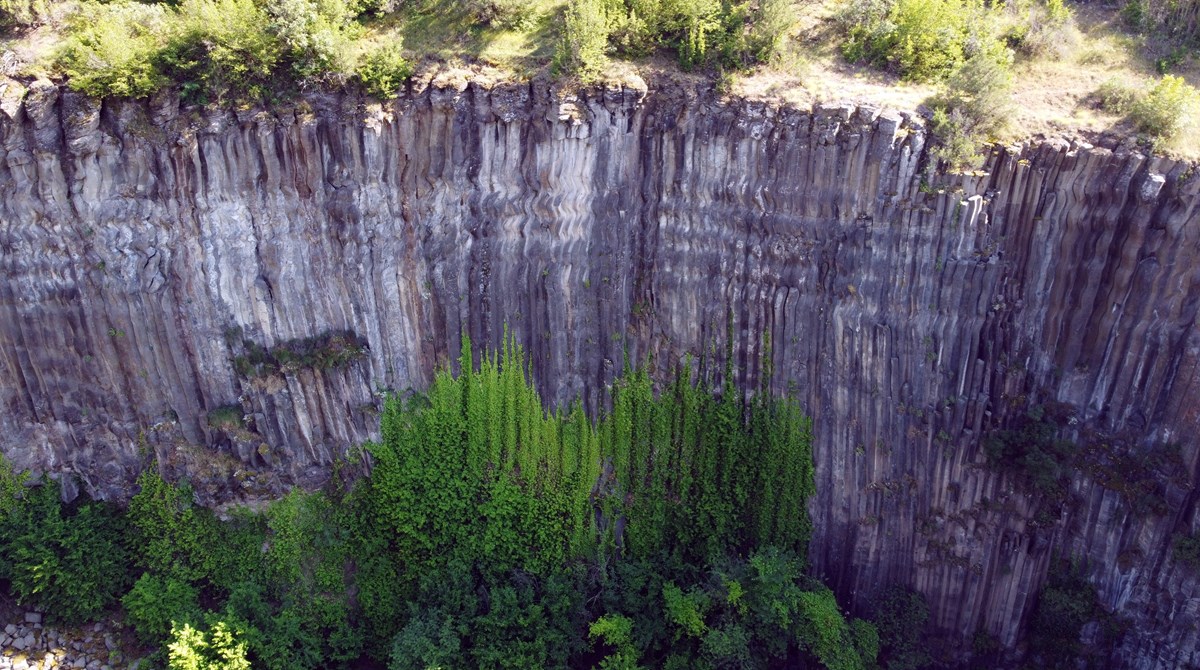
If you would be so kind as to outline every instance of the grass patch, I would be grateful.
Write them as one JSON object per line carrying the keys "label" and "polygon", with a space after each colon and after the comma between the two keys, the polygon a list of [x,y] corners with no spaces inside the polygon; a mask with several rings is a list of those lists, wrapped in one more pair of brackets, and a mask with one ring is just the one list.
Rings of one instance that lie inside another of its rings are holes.
{"label": "grass patch", "polygon": [[368,348],[365,340],[350,331],[331,331],[313,337],[292,339],[268,349],[248,339],[242,341],[233,362],[235,370],[243,378],[252,378],[294,373],[304,369],[325,370],[343,367],[366,356]]}
{"label": "grass patch", "polygon": [[210,411],[207,416],[208,425],[212,428],[220,430],[234,430],[244,428],[244,423],[242,409],[241,405],[235,405],[231,404],[222,406]]}
{"label": "grass patch", "polygon": [[428,1],[407,6],[385,24],[381,32],[400,40],[407,54],[414,58],[431,58],[444,61],[460,59],[480,61],[517,72],[529,72],[543,65],[553,55],[556,20],[566,3],[562,0],[529,0],[519,21],[486,23],[480,21],[469,4]]}

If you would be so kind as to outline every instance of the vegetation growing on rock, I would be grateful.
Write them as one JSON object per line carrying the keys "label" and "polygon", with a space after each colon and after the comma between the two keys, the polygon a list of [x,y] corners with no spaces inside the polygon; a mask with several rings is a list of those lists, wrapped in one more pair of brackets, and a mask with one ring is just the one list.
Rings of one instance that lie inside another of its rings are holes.
{"label": "vegetation growing on rock", "polygon": [[[611,392],[611,412],[593,423],[578,406],[548,415],[528,378],[524,354],[510,342],[502,353],[473,364],[469,343],[464,344],[460,375],[442,372],[425,395],[389,399],[382,417],[382,442],[367,446],[374,464],[371,474],[347,489],[336,480],[325,492],[290,494],[260,514],[241,511],[225,522],[195,504],[186,484],[172,485],[148,468],[126,514],[92,502],[63,509],[55,486],[4,486],[3,573],[27,602],[69,619],[90,616],[121,598],[129,624],[168,668],[339,668],[367,654],[395,668],[458,667],[773,667],[802,658],[838,670],[872,668],[881,642],[872,624],[844,617],[829,589],[802,572],[809,527],[804,501],[813,491],[809,422],[793,402],[760,394],[749,400],[734,388],[729,366],[718,390],[694,378],[688,364],[658,394],[646,372],[629,370]],[[108,562],[47,563],[42,557],[62,545],[61,536]],[[43,586],[28,587],[18,576],[32,570],[43,576]]]}
{"label": "vegetation growing on rock", "polygon": [[[8,0],[0,10],[0,29],[50,28],[60,39],[39,41],[40,60],[24,65],[26,75],[63,75],[72,88],[92,96],[146,98],[170,86],[180,90],[188,103],[245,105],[278,100],[310,88],[349,85],[383,101],[396,98],[420,62],[503,68],[523,77],[546,71],[587,83],[622,77],[632,61],[659,69],[656,55],[674,59],[683,70],[708,70],[721,91],[733,90],[738,76],[760,71],[769,82],[784,76],[786,87],[808,89],[810,100],[844,96],[835,73],[818,71],[813,63],[839,53],[842,63],[823,62],[822,69],[843,69],[846,62],[894,74],[900,79],[882,79],[884,87],[945,87],[928,98],[938,158],[954,168],[977,168],[982,143],[1026,137],[1032,130],[1010,121],[1025,114],[1031,94],[1082,125],[1094,114],[1109,116],[1159,149],[1190,151],[1185,140],[1199,132],[1192,120],[1200,106],[1194,86],[1200,3],[1135,0],[1107,7],[1057,0],[842,0],[737,2],[730,0],[473,0],[464,3],[447,0],[184,0],[160,3]],[[1148,93],[1133,110],[1109,106],[1091,79],[1088,91],[1073,91],[1054,80],[1073,69],[1104,72],[1127,88]],[[1151,81],[1146,70],[1171,77]],[[1062,87],[1058,95],[1046,95],[1045,87]],[[782,80],[768,88],[778,94]],[[820,92],[827,79],[833,90]]]}

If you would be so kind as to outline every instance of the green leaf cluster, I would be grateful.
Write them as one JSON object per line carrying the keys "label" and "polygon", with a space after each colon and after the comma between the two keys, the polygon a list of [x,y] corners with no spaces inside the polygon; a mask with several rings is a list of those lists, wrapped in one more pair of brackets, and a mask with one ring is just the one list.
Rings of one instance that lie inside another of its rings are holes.
{"label": "green leaf cluster", "polygon": [[177,3],[150,4],[121,0],[111,3],[81,2],[67,23],[67,37],[53,59],[57,70],[68,77],[68,86],[90,96],[147,97],[168,86],[178,86],[186,102],[247,104],[272,100],[307,85],[345,82],[355,69],[353,41],[362,33],[355,17],[368,8],[346,0],[183,0]]}
{"label": "green leaf cluster", "polygon": [[1002,24],[994,13],[999,11],[981,0],[857,0],[848,4],[839,18],[846,36],[842,46],[842,54],[851,62],[868,62],[895,72],[905,79],[924,82],[944,80],[971,58],[989,59],[1006,67],[1012,62],[1012,54],[1001,40],[996,27]]}
{"label": "green leaf cluster", "polygon": [[563,35],[557,61],[560,68],[578,75],[586,81],[594,79],[602,72],[608,52],[637,58],[664,47],[673,50],[684,69],[712,65],[726,69],[740,70],[768,62],[778,54],[785,38],[796,19],[788,0],[762,0],[758,2],[738,2],[731,0],[570,0],[565,15]]}
{"label": "green leaf cluster", "polygon": [[110,505],[88,501],[69,507],[62,505],[57,485],[48,482],[28,491],[25,502],[16,513],[9,516],[0,530],[0,543],[12,588],[21,603],[38,607],[65,621],[78,622],[97,615],[114,603],[128,585],[127,552],[123,544],[122,519]]}
{"label": "green leaf cluster", "polygon": [[49,485],[27,490],[11,469],[1,470],[0,568],[20,593],[75,616],[93,616],[119,598],[141,642],[160,648],[155,660],[174,670],[249,668],[300,670],[351,666],[366,655],[394,669],[448,667],[767,668],[793,661],[848,670],[871,667],[880,644],[871,624],[844,617],[828,588],[803,574],[809,527],[804,501],[813,491],[810,423],[795,403],[760,392],[750,397],[735,388],[732,364],[726,363],[719,387],[697,378],[689,358],[670,382],[657,388],[645,369],[628,369],[611,389],[608,412],[593,421],[579,404],[548,412],[533,386],[524,352],[508,337],[501,352],[476,356],[465,337],[457,373],[440,372],[426,394],[389,398],[381,418],[381,442],[367,446],[372,471],[349,491],[293,492],[258,512],[232,510],[224,521],[196,503],[191,489],[147,469],[125,515],[90,502],[65,509]]}
{"label": "green leaf cluster", "polygon": [[5,580],[19,604],[44,610],[53,618],[70,623],[76,623],[99,615],[122,595],[131,582],[125,520],[113,505],[81,497],[69,505],[61,502],[59,485],[46,479],[37,486],[25,488],[25,476],[14,474],[8,461],[0,457],[0,579]]}

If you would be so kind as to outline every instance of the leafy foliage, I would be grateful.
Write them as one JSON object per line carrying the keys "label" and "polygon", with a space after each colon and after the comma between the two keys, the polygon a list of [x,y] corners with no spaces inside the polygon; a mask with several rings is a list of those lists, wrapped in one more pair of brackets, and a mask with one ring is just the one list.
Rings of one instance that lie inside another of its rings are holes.
{"label": "leafy foliage", "polygon": [[[331,331],[311,337],[288,340],[268,349],[248,339],[242,341],[239,349],[240,355],[235,356],[233,363],[235,369],[241,376],[249,378],[281,374],[291,374],[303,369],[327,370],[344,366],[365,357],[367,348],[365,340],[351,331]],[[400,73],[395,71],[389,74],[378,71],[373,74],[372,86],[382,86]],[[386,67],[387,63],[378,63],[379,67]],[[392,61],[391,66],[403,67]],[[387,95],[394,95],[394,88]],[[382,93],[376,89],[372,94]]]}
{"label": "leafy foliage", "polygon": [[339,0],[183,0],[176,5],[128,2],[83,2],[68,23],[68,37],[55,59],[58,69],[69,78],[69,86],[91,96],[146,97],[168,85],[178,85],[187,101],[201,103],[230,101],[240,103],[268,100],[301,84],[324,81],[340,82],[350,71],[350,42],[357,34],[357,25],[351,20],[362,7]]}
{"label": "leafy foliage", "polygon": [[[1120,633],[1120,623],[1100,605],[1095,588],[1089,584],[1075,564],[1060,562],[1051,570],[1048,582],[1038,596],[1030,628],[1030,648],[1032,656],[1044,667],[1057,668],[1106,667],[1108,658],[1105,648],[1114,644]],[[1080,642],[1081,631],[1085,625],[1092,622],[1099,623],[1099,645],[1086,649]]]}
{"label": "leafy foliage", "polygon": [[858,0],[849,4],[839,19],[846,33],[846,39],[842,48],[843,55],[852,62],[868,62],[893,70],[903,78],[915,81],[936,81],[946,78],[970,59],[989,60],[1007,67],[1013,58],[1000,39],[994,28],[998,23],[990,14],[993,10],[980,0]]}
{"label": "leafy foliage", "polygon": [[196,624],[202,619],[198,591],[188,583],[172,577],[163,577],[150,573],[144,573],[135,584],[132,590],[122,598],[122,604],[128,615],[127,619],[143,642],[155,644],[171,635],[172,628],[184,624]]}
{"label": "leafy foliage", "polygon": [[941,93],[929,101],[934,114],[930,127],[938,142],[933,155],[956,168],[978,167],[982,160],[978,153],[983,142],[994,137],[1005,128],[1011,109],[1009,94],[1011,87],[1011,77],[1007,67],[989,58],[974,57],[967,60],[952,75]]}
{"label": "leafy foliage", "polygon": [[53,617],[72,623],[97,616],[116,601],[131,582],[125,520],[114,506],[82,497],[70,505],[62,504],[57,483],[47,480],[28,488],[28,475],[15,473],[7,459],[0,455],[0,579],[6,580],[19,603],[45,610]]}
{"label": "leafy foliage", "polygon": [[12,29],[31,26],[40,23],[47,13],[48,5],[45,0],[0,0],[0,31],[12,30]]}
{"label": "leafy foliage", "polygon": [[177,626],[172,626],[172,640],[168,645],[168,670],[248,670],[252,667],[246,656],[246,644],[237,641],[239,631],[235,625],[217,617],[211,617],[207,630],[199,629],[187,623]]}
{"label": "leafy foliage", "polygon": [[33,488],[18,490],[12,485],[21,479],[13,476],[6,461],[0,465],[7,473],[0,478],[5,496],[4,513],[0,521],[0,578],[7,579],[18,601],[25,605],[37,607],[66,622],[78,622],[98,615],[115,602],[129,585],[128,554],[124,545],[125,533],[124,520],[114,507],[82,498],[68,507],[61,502],[58,485],[48,480]]}
{"label": "leafy foliage", "polygon": [[[10,469],[1,473],[4,575],[38,597],[69,613],[67,596],[91,615],[119,597],[141,641],[162,647],[159,658],[175,670],[259,668],[285,670],[349,667],[365,653],[395,669],[441,667],[578,667],[592,661],[609,670],[649,667],[767,668],[794,661],[850,670],[872,666],[879,639],[870,623],[845,618],[828,589],[802,573],[809,528],[804,502],[813,490],[809,422],[794,403],[761,393],[750,401],[732,385],[733,369],[728,362],[717,394],[684,363],[672,382],[656,390],[646,371],[630,369],[612,388],[611,411],[593,423],[578,405],[548,413],[529,379],[525,354],[508,339],[502,352],[475,360],[466,340],[456,375],[442,371],[426,394],[390,399],[382,416],[381,443],[368,446],[374,469],[350,491],[293,492],[258,513],[234,510],[225,522],[195,504],[190,488],[147,470],[124,518],[91,503],[64,512],[50,486],[26,491]],[[114,578],[131,561],[143,572],[126,594],[132,575]],[[138,546],[133,558],[120,547],[99,544],[101,537]],[[56,549],[68,545],[89,553],[87,563]],[[28,586],[19,578],[29,563],[40,580]]]}
{"label": "leafy foliage", "polygon": [[271,32],[281,45],[295,77],[302,82],[341,75],[349,71],[351,65],[349,58],[351,41],[357,34],[357,26],[351,22],[357,10],[344,0],[265,0],[263,6],[270,19],[269,25]]}
{"label": "leafy foliage", "polygon": [[135,98],[147,97],[166,84],[166,77],[155,65],[155,59],[166,44],[169,11],[165,6],[135,2],[117,2],[109,5],[84,4],[69,22],[69,36],[57,53],[57,65],[68,78],[69,86],[74,90],[96,97],[108,95]]}
{"label": "leafy foliage", "polygon": [[931,659],[922,641],[929,618],[928,605],[920,594],[901,587],[892,587],[885,591],[877,603],[874,620],[877,627],[881,666],[887,670],[914,670],[930,663]]}
{"label": "leafy foliage", "polygon": [[1172,545],[1172,554],[1175,560],[1190,566],[1194,569],[1200,568],[1200,535],[1183,533],[1174,535]]}
{"label": "leafy foliage", "polygon": [[638,654],[633,641],[633,621],[627,617],[617,614],[605,614],[589,625],[589,639],[600,642],[613,650],[602,659],[598,666],[602,670],[638,670],[637,660]]}
{"label": "leafy foliage", "polygon": [[[831,590],[803,575],[802,562],[793,554],[769,546],[752,552],[748,558],[726,557],[702,569],[677,563],[627,562],[616,566],[603,593],[609,613],[592,626],[606,633],[614,652],[606,658],[624,668],[635,660],[650,667],[732,667],[755,668],[780,667],[791,658],[822,667],[855,669],[873,667],[878,650],[874,625],[862,620],[847,621],[836,605]],[[635,657],[623,642],[626,629],[639,652]],[[655,590],[661,594],[660,600],[653,597]]]}
{"label": "leafy foliage", "polygon": [[1177,137],[1189,126],[1194,123],[1200,104],[1200,94],[1181,77],[1172,75],[1164,75],[1146,94],[1134,101],[1130,107],[1129,116],[1137,130],[1150,136],[1156,142],[1169,142]]}
{"label": "leafy foliage", "polygon": [[984,440],[985,453],[992,464],[1015,473],[1031,486],[1033,490],[1055,499],[1065,497],[1068,478],[1073,468],[1073,459],[1078,448],[1074,443],[1057,437],[1060,424],[1065,418],[1056,407],[1034,406],[1022,417],[1013,429],[995,431]]}
{"label": "leafy foliage", "polygon": [[737,70],[768,62],[778,54],[795,20],[790,3],[786,0],[765,0],[756,3],[719,0],[571,0],[565,15],[563,39],[557,58],[558,68],[578,75],[585,81],[594,80],[602,70],[609,50],[628,56],[644,56],[665,45],[673,49],[685,70],[708,65]]}
{"label": "leafy foliage", "polygon": [[1196,123],[1200,110],[1200,93],[1180,76],[1165,75],[1153,86],[1147,90],[1116,79],[1105,80],[1092,95],[1102,109],[1111,113],[1125,116],[1138,132],[1143,133],[1156,145],[1167,144],[1175,140]]}
{"label": "leafy foliage", "polygon": [[556,65],[563,71],[573,73],[585,82],[593,81],[598,78],[607,62],[605,54],[610,32],[610,26],[606,16],[604,2],[600,0],[570,0],[565,15],[562,41],[556,56]]}
{"label": "leafy foliage", "polygon": [[363,88],[368,94],[380,100],[389,100],[397,97],[399,89],[412,74],[412,65],[403,57],[401,49],[396,45],[390,44],[372,49],[358,64],[355,74]]}

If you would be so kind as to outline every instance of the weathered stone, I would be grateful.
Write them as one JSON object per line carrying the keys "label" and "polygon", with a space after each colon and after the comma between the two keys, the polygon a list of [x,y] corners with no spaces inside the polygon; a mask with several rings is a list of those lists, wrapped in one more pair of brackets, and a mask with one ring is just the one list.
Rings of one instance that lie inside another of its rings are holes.
{"label": "weathered stone", "polygon": [[[931,171],[924,128],[915,116],[835,104],[810,111],[717,97],[677,84],[560,96],[541,82],[486,89],[460,82],[417,89],[379,110],[348,96],[310,95],[311,113],[178,112],[178,101],[89,103],[38,81],[20,99],[23,113],[0,115],[0,416],[0,448],[18,467],[45,469],[106,499],[128,496],[148,445],[170,475],[188,474],[206,500],[279,494],[291,484],[318,485],[336,455],[376,435],[380,389],[424,388],[437,366],[453,358],[463,331],[479,346],[496,346],[506,323],[533,356],[534,377],[553,404],[581,397],[593,408],[625,359],[653,358],[661,375],[689,353],[724,352],[730,310],[739,383],[758,386],[763,333],[771,334],[774,391],[794,389],[814,421],[817,494],[811,501],[813,568],[861,612],[886,585],[903,581],[929,597],[935,625],[965,648],[978,630],[1012,648],[1055,554],[1078,556],[1105,603],[1134,624],[1114,665],[1167,669],[1193,663],[1200,631],[1192,624],[1198,573],[1171,557],[1172,533],[1199,527],[1194,493],[1200,444],[1200,335],[1195,328],[1200,299],[1200,181],[1187,163],[1065,142],[992,150],[981,173],[948,175]],[[1034,403],[1068,403],[1076,430],[1127,434],[1131,450],[1173,440],[1182,444],[1181,482],[1164,484],[1168,515],[1133,515],[1120,496],[1082,472],[1071,485],[1075,504],[1043,525],[1032,523],[1036,503],[986,464],[979,438]],[[344,329],[368,342],[366,358],[341,368],[246,379],[232,365],[243,339],[265,346]],[[246,418],[237,429],[213,429],[207,413],[233,403]]]}
{"label": "weathered stone", "polygon": [[38,624],[42,622],[42,617],[41,613],[31,611],[24,614],[24,619],[26,623],[34,624]]}

